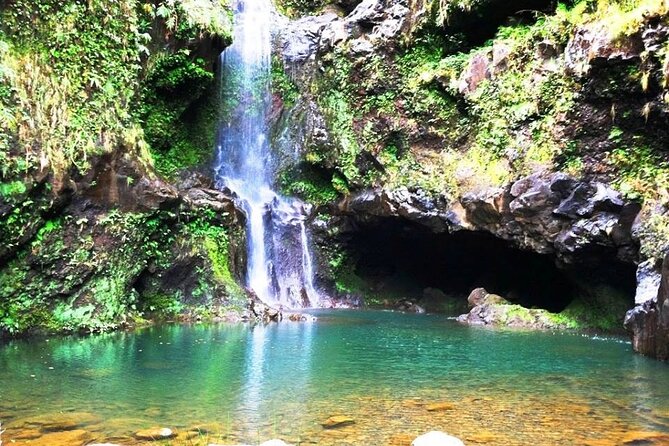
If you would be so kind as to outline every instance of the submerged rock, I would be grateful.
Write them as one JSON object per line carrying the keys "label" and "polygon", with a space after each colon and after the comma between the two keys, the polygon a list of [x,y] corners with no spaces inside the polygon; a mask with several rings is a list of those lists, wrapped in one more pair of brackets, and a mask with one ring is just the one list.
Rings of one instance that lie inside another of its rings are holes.
{"label": "submerged rock", "polygon": [[38,438],[43,435],[41,431],[37,429],[23,429],[16,433],[12,433],[10,441],[17,440],[33,440]]}
{"label": "submerged rock", "polygon": [[464,446],[464,444],[461,440],[457,438],[440,431],[431,431],[416,438],[411,444],[413,446]]}
{"label": "submerged rock", "polygon": [[330,417],[321,424],[324,428],[329,429],[341,427],[350,425],[355,424],[355,420],[349,416],[341,415],[336,415]]}
{"label": "submerged rock", "polygon": [[[291,446],[290,444],[283,441],[284,440],[277,439],[273,439],[262,443],[257,446]],[[225,446],[227,445],[213,444],[215,443],[210,443],[206,446]],[[234,445],[237,446],[252,446],[250,445]]]}
{"label": "submerged rock", "polygon": [[424,308],[415,302],[409,299],[403,299],[395,303],[395,308],[400,311],[414,313],[422,314],[426,312],[425,308]]}
{"label": "submerged rock", "polygon": [[427,410],[427,411],[434,412],[441,411],[454,410],[456,406],[452,403],[448,402],[438,402],[436,403],[432,403],[425,406]]}
{"label": "submerged rock", "polygon": [[82,446],[92,439],[91,434],[87,431],[78,429],[76,430],[69,430],[61,432],[55,432],[46,434],[36,439],[30,440],[30,445],[41,446]]}
{"label": "submerged rock", "polygon": [[176,435],[171,429],[167,428],[152,428],[139,431],[134,434],[135,437],[140,440],[151,441],[159,440],[168,439],[175,437]]}

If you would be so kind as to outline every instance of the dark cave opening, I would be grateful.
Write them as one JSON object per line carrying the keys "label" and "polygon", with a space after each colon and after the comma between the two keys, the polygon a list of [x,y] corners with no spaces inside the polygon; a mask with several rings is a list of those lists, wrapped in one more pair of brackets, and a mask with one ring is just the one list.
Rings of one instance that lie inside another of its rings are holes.
{"label": "dark cave opening", "polygon": [[425,289],[437,289],[447,296],[464,301],[473,289],[481,287],[494,294],[499,294],[511,302],[529,308],[540,308],[555,312],[563,311],[577,296],[582,295],[583,288],[604,284],[620,292],[633,306],[636,283],[635,266],[617,261],[613,255],[605,251],[587,253],[587,264],[557,266],[554,255],[540,254],[516,248],[509,243],[485,232],[463,231],[436,234],[425,227],[400,218],[386,218],[374,223],[360,226],[349,241],[350,253],[355,262],[355,274],[375,289],[389,295],[421,297]]}
{"label": "dark cave opening", "polygon": [[452,11],[448,19],[447,28],[450,32],[460,33],[465,36],[469,45],[479,46],[495,36],[500,27],[522,24],[526,25],[533,24],[540,15],[554,12],[558,5],[558,0],[494,0],[472,7],[471,11],[465,9]]}

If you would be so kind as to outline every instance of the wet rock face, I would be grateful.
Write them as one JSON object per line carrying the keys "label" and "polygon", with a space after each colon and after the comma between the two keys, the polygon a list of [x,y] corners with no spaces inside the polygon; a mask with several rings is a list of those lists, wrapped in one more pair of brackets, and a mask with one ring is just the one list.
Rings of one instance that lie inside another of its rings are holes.
{"label": "wet rock face", "polygon": [[375,47],[385,45],[395,38],[408,27],[410,11],[406,0],[364,0],[347,16],[343,18],[338,17],[335,13],[330,12],[317,16],[308,16],[295,21],[282,23],[282,28],[279,38],[279,49],[284,60],[289,63],[303,63],[314,58],[318,54],[329,50],[341,42],[351,40],[351,52],[359,54],[365,54],[374,51]]}
{"label": "wet rock face", "polygon": [[280,47],[282,55],[287,62],[304,62],[316,54],[321,40],[321,35],[324,29],[333,22],[338,21],[338,16],[334,13],[328,13],[318,16],[310,16],[285,24],[280,36]]}
{"label": "wet rock face", "polygon": [[662,265],[659,289],[656,298],[647,301],[637,306],[628,312],[625,318],[624,324],[632,339],[632,344],[635,351],[642,354],[663,360],[669,360],[669,254],[667,254]]}
{"label": "wet rock face", "polygon": [[339,205],[339,212],[359,221],[368,221],[381,217],[401,217],[429,228],[436,233],[447,231],[468,230],[486,231],[521,248],[543,254],[554,254],[565,263],[591,262],[604,253],[612,255],[625,262],[635,262],[637,253],[637,246],[631,235],[632,224],[639,210],[638,205],[625,202],[618,192],[601,183],[581,182],[559,173],[545,177],[537,175],[524,178],[505,188],[487,189],[466,194],[458,201],[453,203],[429,198],[419,191],[413,192],[403,189],[394,191],[368,190],[343,200]]}
{"label": "wet rock face", "polygon": [[644,48],[644,42],[639,35],[623,40],[613,38],[606,24],[602,24],[595,27],[585,27],[578,30],[575,35],[569,42],[565,52],[567,67],[574,73],[578,75],[586,74],[591,65],[606,63],[614,60],[625,61],[638,59]]}

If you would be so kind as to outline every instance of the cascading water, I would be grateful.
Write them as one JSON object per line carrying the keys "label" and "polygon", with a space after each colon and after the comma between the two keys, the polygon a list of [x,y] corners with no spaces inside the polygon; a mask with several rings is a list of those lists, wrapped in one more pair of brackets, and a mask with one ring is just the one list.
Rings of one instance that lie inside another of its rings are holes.
{"label": "cascading water", "polygon": [[275,169],[268,136],[268,117],[271,104],[271,31],[272,4],[270,0],[238,0],[235,6],[234,43],[221,54],[221,95],[223,118],[218,137],[216,176],[218,186],[228,188],[236,193],[247,216],[247,241],[248,249],[247,284],[265,303],[291,308],[322,306],[321,298],[313,283],[313,267],[305,223],[310,207],[296,199],[283,197],[272,191]]}

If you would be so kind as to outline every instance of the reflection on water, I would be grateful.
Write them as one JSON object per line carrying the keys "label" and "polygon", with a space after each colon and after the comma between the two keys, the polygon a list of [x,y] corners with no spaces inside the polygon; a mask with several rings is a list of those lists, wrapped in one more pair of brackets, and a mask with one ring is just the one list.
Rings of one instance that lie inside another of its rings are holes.
{"label": "reflection on water", "polygon": [[[663,364],[632,354],[629,344],[618,339],[597,339],[576,334],[497,331],[460,326],[442,317],[378,312],[323,313],[317,322],[258,325],[175,325],[152,327],[132,333],[8,342],[0,350],[0,419],[7,430],[5,437],[42,429],[47,418],[74,416],[76,427],[88,430],[97,440],[114,439],[121,444],[138,429],[163,425],[183,432],[197,427],[210,433],[185,445],[215,438],[226,444],[282,438],[294,443],[343,444],[402,444],[407,438],[435,428],[445,430],[477,444],[620,444],[646,437],[666,441],[660,436],[669,433],[669,368]],[[355,417],[355,425],[326,431],[319,424],[335,413]],[[429,410],[431,403],[446,403],[440,410]]]}

